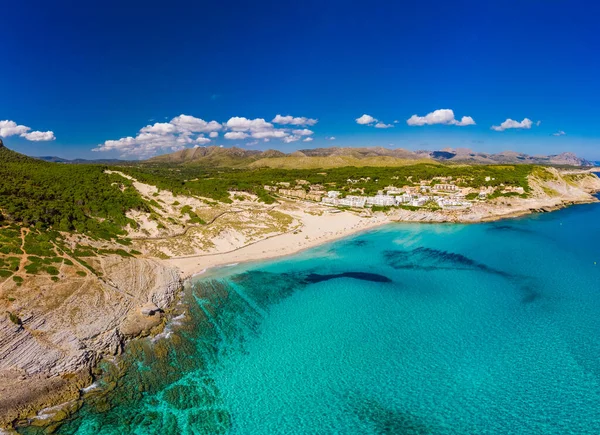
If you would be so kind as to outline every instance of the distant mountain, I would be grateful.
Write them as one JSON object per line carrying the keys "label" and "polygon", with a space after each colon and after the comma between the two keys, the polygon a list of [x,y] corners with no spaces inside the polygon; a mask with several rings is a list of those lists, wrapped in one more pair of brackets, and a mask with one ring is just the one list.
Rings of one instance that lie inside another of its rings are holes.
{"label": "distant mountain", "polygon": [[404,159],[417,159],[421,157],[416,153],[402,148],[394,149],[389,149],[381,147],[366,147],[360,148],[344,147],[332,147],[330,148],[320,148],[300,150],[298,152],[305,156],[312,157],[349,156],[358,158],[379,157],[383,156]]}
{"label": "distant mountain", "polygon": [[405,149],[391,149],[380,147],[365,147],[361,148],[343,147],[304,149],[287,154],[276,150],[261,151],[236,148],[225,148],[213,146],[180,150],[174,153],[158,156],[146,161],[150,163],[162,162],[217,167],[266,167],[291,169],[296,168],[325,168],[345,166],[390,166],[414,163],[418,161],[435,163],[440,162],[478,164],[536,164],[562,166],[593,166],[592,162],[578,157],[572,153],[544,156],[535,156],[509,151],[494,154],[475,152],[469,149],[446,149],[435,151],[422,150],[413,152]]}
{"label": "distant mountain", "polygon": [[39,156],[41,157],[36,157],[37,159],[49,162],[57,163],[76,164],[105,164],[109,165],[114,164],[120,164],[128,161],[117,159],[74,159],[70,160],[55,156]]}
{"label": "distant mountain", "polygon": [[262,151],[241,149],[236,147],[229,148],[213,146],[186,149],[172,153],[151,158],[146,162],[185,163],[192,163],[205,166],[228,167],[236,167],[249,165],[251,163],[262,158],[272,158],[286,156],[282,152],[275,150]]}
{"label": "distant mountain", "polygon": [[[339,147],[304,149],[287,154],[273,149],[265,151],[251,150],[236,147],[228,148],[215,146],[191,148],[154,157],[144,162],[154,163],[188,164],[209,167],[255,168],[266,167],[291,169],[298,168],[326,168],[346,166],[394,166],[422,162],[439,163],[494,164],[535,164],[559,166],[582,166],[587,167],[600,166],[600,162],[592,162],[568,152],[549,156],[540,155],[532,156],[511,151],[505,151],[498,153],[483,153],[464,148],[453,149],[449,148],[433,151],[426,150],[412,151],[400,148],[394,149],[379,147]],[[115,159],[75,159],[71,160],[53,156],[42,156],[36,158],[49,162],[71,164],[101,164],[108,165],[130,163],[130,161]],[[7,149],[0,139],[0,161],[9,159],[22,159],[26,157]]]}
{"label": "distant mountain", "polygon": [[519,153],[511,151],[504,151],[496,154],[482,153],[475,152],[469,149],[460,149],[448,149],[441,151],[424,151],[416,153],[424,157],[427,156],[435,160],[471,163],[494,164],[502,163],[525,164],[532,164],[553,165],[558,166],[562,165],[569,166],[593,166],[593,163],[585,159],[579,158],[575,154],[567,152],[556,155],[542,156],[531,156],[523,153]]}

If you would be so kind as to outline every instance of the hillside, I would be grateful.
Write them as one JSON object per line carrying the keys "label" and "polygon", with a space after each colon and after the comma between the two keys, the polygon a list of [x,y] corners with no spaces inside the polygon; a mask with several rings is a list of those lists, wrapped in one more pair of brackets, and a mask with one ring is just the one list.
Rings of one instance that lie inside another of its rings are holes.
{"label": "hillside", "polygon": [[122,227],[127,224],[126,212],[132,209],[149,210],[148,206],[132,188],[117,182],[105,173],[103,166],[86,165],[80,166],[48,163],[21,155],[2,146],[0,153],[1,162],[0,169],[0,210],[5,219],[11,222],[34,227],[40,230],[52,229],[64,231],[77,231],[90,236],[109,240],[118,238],[122,233]]}
{"label": "hillside", "polygon": [[268,158],[274,156],[275,151],[269,152],[265,152],[241,149],[236,147],[228,148],[223,148],[215,146],[199,147],[181,150],[176,152],[151,158],[147,162],[158,163],[192,163],[204,166],[219,167],[238,167],[245,166],[263,157]]}
{"label": "hillside", "polygon": [[340,147],[305,149],[286,154],[275,150],[261,151],[211,146],[187,149],[149,159],[149,163],[187,164],[208,167],[251,168],[311,169],[350,166],[398,166],[420,162],[438,162],[464,164],[534,164],[558,166],[593,166],[592,162],[580,158],[572,153],[544,156],[535,156],[509,151],[494,154],[477,152],[467,149],[446,149],[438,151],[412,151],[400,148],[392,149],[381,147]]}
{"label": "hillside", "polygon": [[[123,177],[107,175],[101,166],[50,163],[24,156],[1,145],[0,150],[0,428],[20,416],[32,415],[37,410],[79,397],[81,388],[91,383],[91,369],[99,358],[119,352],[126,336],[146,333],[161,323],[164,317],[159,311],[169,307],[180,285],[179,272],[155,259],[146,257],[132,247],[125,229],[127,225],[138,226],[127,214],[134,212],[150,211],[152,206]],[[157,313],[151,316],[140,315],[140,310],[150,305]]]}
{"label": "hillside", "polygon": [[11,150],[6,147],[0,138],[0,163],[26,162],[31,162],[35,161],[35,159],[16,152]]}

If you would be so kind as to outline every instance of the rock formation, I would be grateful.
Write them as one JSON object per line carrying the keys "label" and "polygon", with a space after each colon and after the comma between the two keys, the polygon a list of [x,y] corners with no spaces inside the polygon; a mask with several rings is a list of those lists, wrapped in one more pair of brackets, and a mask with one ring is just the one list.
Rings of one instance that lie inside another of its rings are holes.
{"label": "rock formation", "polygon": [[[73,286],[67,282],[62,287],[57,285],[46,288],[38,281],[25,282],[19,293],[23,295],[18,307],[18,321],[3,313],[0,317],[0,428],[15,420],[29,416],[37,410],[69,401],[78,397],[81,389],[91,383],[91,369],[100,357],[119,354],[125,338],[147,333],[162,322],[163,312],[168,309],[181,285],[178,272],[155,260],[138,258],[124,258],[114,255],[97,259],[94,266],[104,271],[105,283],[92,276],[82,285]],[[40,292],[55,291],[54,298],[47,295],[40,299]],[[152,315],[143,315],[142,307],[151,307]]]}

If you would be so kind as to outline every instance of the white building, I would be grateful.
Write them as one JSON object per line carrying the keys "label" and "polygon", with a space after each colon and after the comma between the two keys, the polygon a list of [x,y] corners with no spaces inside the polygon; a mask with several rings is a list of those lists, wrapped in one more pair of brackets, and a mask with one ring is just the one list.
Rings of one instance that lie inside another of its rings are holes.
{"label": "white building", "polygon": [[342,194],[338,191],[328,191],[327,193],[327,197],[332,198],[337,198]]}
{"label": "white building", "polygon": [[471,202],[456,198],[440,198],[435,202],[441,207],[445,209],[449,209],[466,208],[471,207]]}
{"label": "white building", "polygon": [[389,195],[381,195],[379,194],[374,196],[368,197],[366,198],[366,202],[368,205],[383,206],[392,206],[396,205],[396,202],[394,197]]}
{"label": "white building", "polygon": [[334,206],[338,205],[339,201],[339,199],[338,198],[334,198],[327,196],[322,198],[321,202],[326,205],[333,206]]}
{"label": "white building", "polygon": [[405,193],[404,194],[400,196],[396,196],[396,202],[399,204],[404,204],[409,203],[413,200],[413,196],[411,194]]}
{"label": "white building", "polygon": [[352,207],[361,208],[365,207],[365,204],[367,200],[367,198],[358,196],[349,195],[346,197],[338,200],[339,205]]}
{"label": "white building", "polygon": [[409,204],[411,206],[418,207],[422,207],[428,202],[429,198],[427,197],[416,197],[418,198],[414,198]]}

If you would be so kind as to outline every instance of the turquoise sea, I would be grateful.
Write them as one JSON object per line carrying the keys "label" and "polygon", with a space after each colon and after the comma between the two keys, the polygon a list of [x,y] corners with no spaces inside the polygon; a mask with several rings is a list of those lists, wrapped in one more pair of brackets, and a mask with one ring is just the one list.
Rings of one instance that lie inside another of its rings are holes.
{"label": "turquoise sea", "polygon": [[124,375],[118,379],[109,363],[97,384],[102,388],[89,392],[82,408],[56,431],[61,434],[499,434],[600,434],[600,204],[591,204],[515,220],[473,225],[395,224],[275,261],[226,267],[199,277],[185,295],[180,309],[185,313],[162,337],[135,342],[126,348]]}

